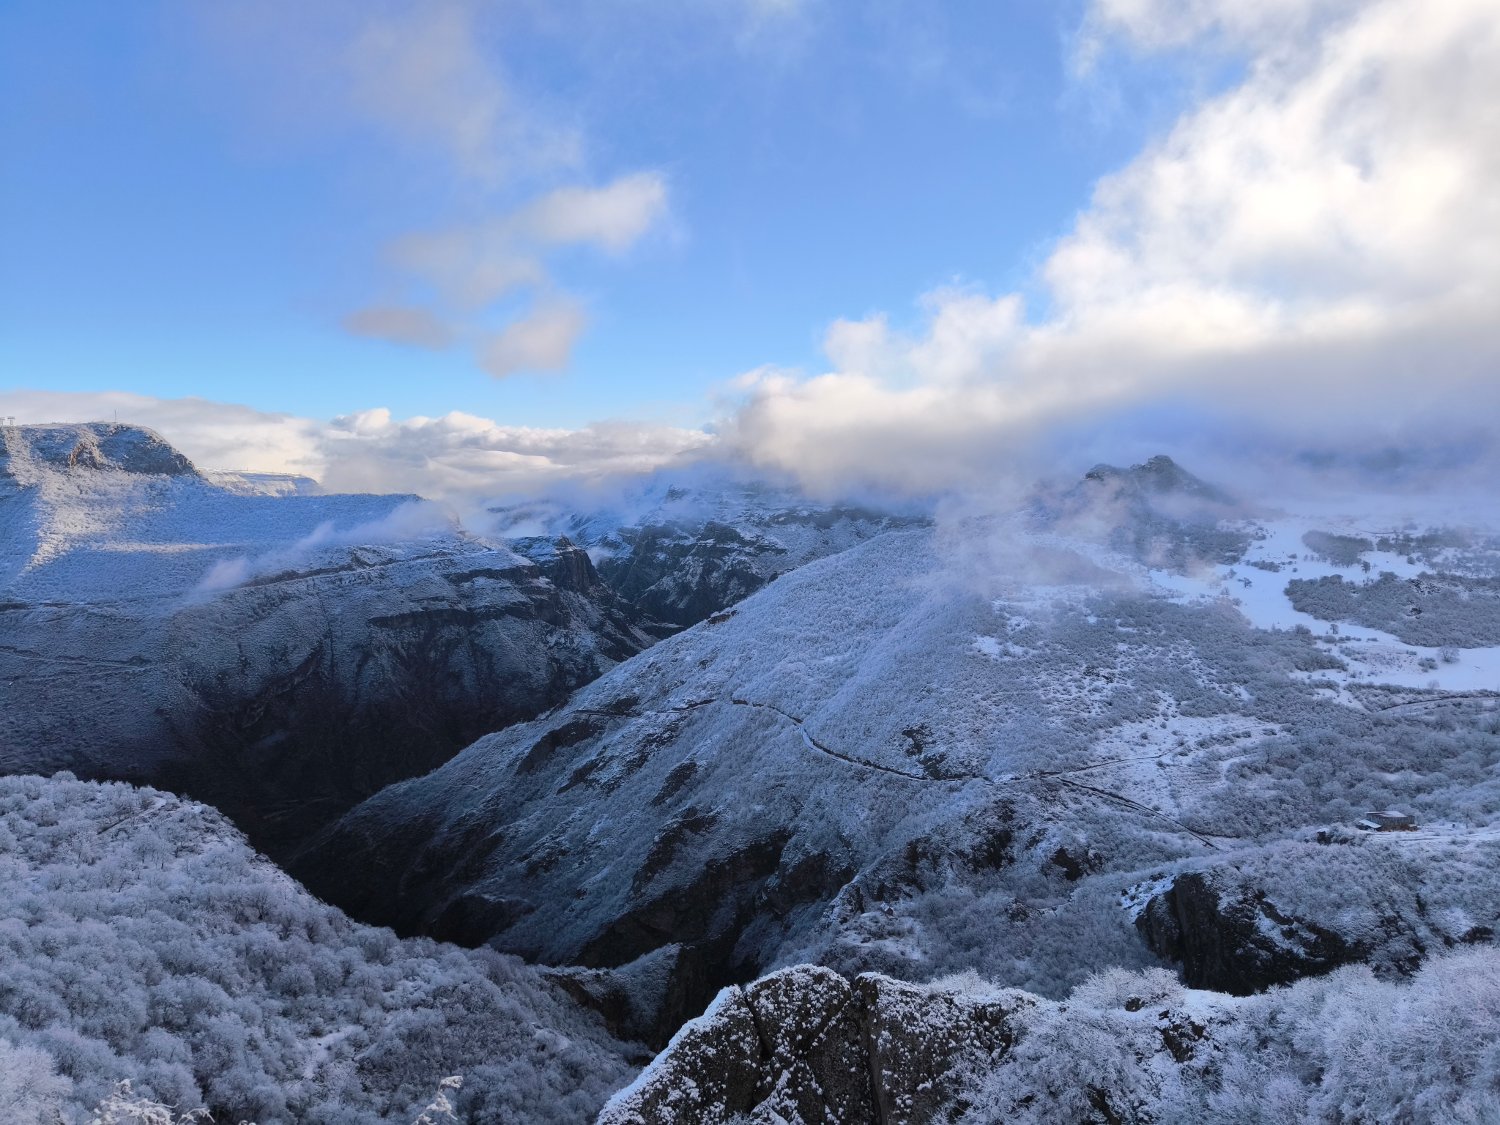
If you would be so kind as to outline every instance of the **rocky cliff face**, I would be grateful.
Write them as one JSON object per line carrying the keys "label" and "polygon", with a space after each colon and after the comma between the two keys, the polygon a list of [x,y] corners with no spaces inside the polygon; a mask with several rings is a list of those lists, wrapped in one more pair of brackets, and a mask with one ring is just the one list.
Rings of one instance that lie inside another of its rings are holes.
{"label": "rocky cliff face", "polygon": [[1169,889],[1151,899],[1136,923],[1151,949],[1166,960],[1180,963],[1183,980],[1191,987],[1245,995],[1308,976],[1322,975],[1369,952],[1328,927],[1283,912],[1260,891],[1234,886],[1201,872],[1176,877]]}
{"label": "rocky cliff face", "polygon": [[644,1125],[672,1121],[719,1125],[733,1121],[906,1125],[934,1121],[955,1092],[955,1071],[998,1063],[1014,1043],[1014,1015],[1032,1002],[1018,993],[1001,999],[982,1000],[905,984],[870,973],[850,981],[826,968],[800,966],[769,975],[743,987],[725,988],[703,1016],[686,1024],[663,1053],[630,1087],[615,1096],[600,1114],[597,1125]]}
{"label": "rocky cliff face", "polygon": [[1405,977],[1438,952],[1491,941],[1500,921],[1500,882],[1492,874],[1500,847],[1488,834],[1452,826],[1415,839],[1347,832],[1323,832],[1324,843],[1285,844],[1178,875],[1150,897],[1135,920],[1138,930],[1154,953],[1179,966],[1188,986],[1245,996],[1303,978],[1323,975],[1349,963],[1366,964],[1383,977]]}

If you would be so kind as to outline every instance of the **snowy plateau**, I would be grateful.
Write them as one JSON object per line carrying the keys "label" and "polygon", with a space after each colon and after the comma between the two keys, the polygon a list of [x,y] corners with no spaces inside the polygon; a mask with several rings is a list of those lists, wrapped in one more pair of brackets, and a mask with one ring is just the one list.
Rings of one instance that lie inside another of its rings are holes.
{"label": "snowy plateau", "polygon": [[[453,1116],[466,1122],[722,1123],[1500,1121],[1500,526],[1415,494],[1371,489],[1339,500],[1247,495],[1158,456],[1128,468],[1082,466],[1007,500],[948,497],[925,504],[827,503],[704,468],[614,491],[505,502],[458,519],[414,496],[326,495],[301,478],[200,470],[153,432],[93,423],[0,429],[0,1123],[82,1123],[128,1079],[133,1097],[234,1122],[412,1122],[450,1074]],[[1389,809],[1412,826],[1376,832],[1358,822]]]}

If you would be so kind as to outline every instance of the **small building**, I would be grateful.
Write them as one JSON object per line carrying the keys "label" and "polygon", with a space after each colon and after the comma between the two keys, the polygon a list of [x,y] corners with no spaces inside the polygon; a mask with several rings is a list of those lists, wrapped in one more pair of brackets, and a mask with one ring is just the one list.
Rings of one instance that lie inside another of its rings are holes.
{"label": "small building", "polygon": [[1401,831],[1415,829],[1415,821],[1412,815],[1393,810],[1367,812],[1363,818],[1356,822],[1356,827],[1369,831]]}

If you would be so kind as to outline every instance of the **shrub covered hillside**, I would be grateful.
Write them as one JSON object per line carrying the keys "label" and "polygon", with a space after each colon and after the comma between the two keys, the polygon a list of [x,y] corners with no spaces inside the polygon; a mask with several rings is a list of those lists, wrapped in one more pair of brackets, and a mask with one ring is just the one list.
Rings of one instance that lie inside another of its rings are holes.
{"label": "shrub covered hillside", "polygon": [[130,785],[84,783],[65,775],[0,778],[0,1112],[6,1125],[80,1121],[125,1078],[139,1094],[183,1109],[206,1106],[216,1120],[333,1125],[413,1121],[445,1074],[466,1074],[458,1110],[465,1119],[570,1123],[586,1120],[630,1075],[622,1046],[536,972],[508,956],[412,940],[354,922],[314,898],[251,849],[221,815],[198,804]]}

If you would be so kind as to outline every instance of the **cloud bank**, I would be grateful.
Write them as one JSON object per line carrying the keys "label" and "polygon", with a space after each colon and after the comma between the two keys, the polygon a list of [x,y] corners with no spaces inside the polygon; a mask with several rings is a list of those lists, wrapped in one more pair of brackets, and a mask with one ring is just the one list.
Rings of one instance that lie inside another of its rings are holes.
{"label": "cloud bank", "polygon": [[917,330],[897,332],[884,316],[833,324],[824,342],[831,369],[812,375],[765,369],[738,379],[744,399],[723,428],[725,442],[744,457],[826,487],[862,481],[902,489],[936,488],[981,478],[994,464],[1062,428],[1101,425],[1104,415],[1170,403],[1319,440],[1358,435],[1375,442],[1410,440],[1420,429],[1500,416],[1500,129],[1500,23],[1487,0],[1276,3],[1252,6],[1197,0],[1185,9],[1155,0],[1099,0],[1085,24],[1081,50],[1087,66],[1107,66],[1109,50],[1173,50],[1205,37],[1247,49],[1243,81],[1192,109],[1129,165],[1099,182],[1089,204],[1047,257],[1039,275],[1046,308],[1029,312],[1021,296],[958,288],[928,294]]}
{"label": "cloud bank", "polygon": [[466,509],[489,500],[534,496],[550,489],[648,472],[690,460],[710,449],[713,439],[703,431],[640,423],[604,422],[573,430],[507,426],[457,411],[438,417],[394,418],[387,409],[372,409],[324,422],[196,398],[166,400],[124,393],[13,392],[0,392],[0,415],[15,415],[19,422],[118,420],[156,429],[201,468],[304,474],[318,480],[326,491],[411,493]]}

